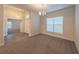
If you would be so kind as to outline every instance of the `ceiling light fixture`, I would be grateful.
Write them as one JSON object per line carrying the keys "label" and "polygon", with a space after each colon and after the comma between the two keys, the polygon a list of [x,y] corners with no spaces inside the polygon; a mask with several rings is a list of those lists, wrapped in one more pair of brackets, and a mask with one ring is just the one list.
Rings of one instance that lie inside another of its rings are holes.
{"label": "ceiling light fixture", "polygon": [[41,5],[42,7],[38,13],[40,16],[45,16],[46,14],[46,6],[48,5],[42,4]]}
{"label": "ceiling light fixture", "polygon": [[41,12],[39,10],[38,14],[41,15]]}

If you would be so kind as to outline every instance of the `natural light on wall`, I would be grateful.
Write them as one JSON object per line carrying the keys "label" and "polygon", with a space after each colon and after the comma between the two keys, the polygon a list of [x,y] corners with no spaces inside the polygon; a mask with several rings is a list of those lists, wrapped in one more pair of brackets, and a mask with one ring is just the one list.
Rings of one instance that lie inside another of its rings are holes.
{"label": "natural light on wall", "polygon": [[47,18],[47,32],[52,32],[59,33],[63,34],[63,16],[61,16],[57,17]]}
{"label": "natural light on wall", "polygon": [[27,14],[25,18],[28,19],[30,17],[29,14],[28,15]]}
{"label": "natural light on wall", "polygon": [[17,19],[20,19],[22,17],[18,16],[17,15]]}

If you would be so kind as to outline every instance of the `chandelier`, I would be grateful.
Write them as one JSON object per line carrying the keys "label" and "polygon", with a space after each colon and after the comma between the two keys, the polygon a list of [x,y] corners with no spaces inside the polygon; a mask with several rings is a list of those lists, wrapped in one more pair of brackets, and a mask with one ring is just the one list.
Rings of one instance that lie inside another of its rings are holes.
{"label": "chandelier", "polygon": [[41,16],[45,16],[46,14],[46,6],[48,5],[42,4],[41,3],[42,8],[38,11],[38,14]]}

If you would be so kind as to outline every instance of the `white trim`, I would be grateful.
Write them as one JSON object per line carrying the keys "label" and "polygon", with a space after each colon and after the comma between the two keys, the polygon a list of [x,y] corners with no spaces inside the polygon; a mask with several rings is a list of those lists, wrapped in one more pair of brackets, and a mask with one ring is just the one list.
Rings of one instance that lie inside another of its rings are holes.
{"label": "white trim", "polygon": [[46,33],[43,32],[42,34],[44,34],[52,36],[57,37],[68,40],[73,41],[75,41],[71,38],[70,38],[63,36],[57,35]]}
{"label": "white trim", "polygon": [[30,37],[40,34],[41,33],[37,33],[33,34],[29,34],[29,38]]}

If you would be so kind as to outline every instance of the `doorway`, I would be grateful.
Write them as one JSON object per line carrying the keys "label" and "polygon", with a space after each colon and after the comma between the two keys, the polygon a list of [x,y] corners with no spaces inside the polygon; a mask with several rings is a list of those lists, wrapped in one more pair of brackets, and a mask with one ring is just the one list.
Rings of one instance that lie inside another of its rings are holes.
{"label": "doorway", "polygon": [[[6,29],[5,30],[7,31],[4,31],[8,34],[5,36],[5,42],[6,46],[8,44],[10,44],[16,40],[14,39],[18,37],[17,36],[16,34],[19,34],[21,31],[21,27],[20,29],[21,25],[21,20],[17,19],[7,19],[6,25]],[[16,36],[16,37],[15,38],[15,36]]]}
{"label": "doorway", "polygon": [[20,20],[12,19],[8,19],[7,22],[7,35],[15,33],[20,32]]}

